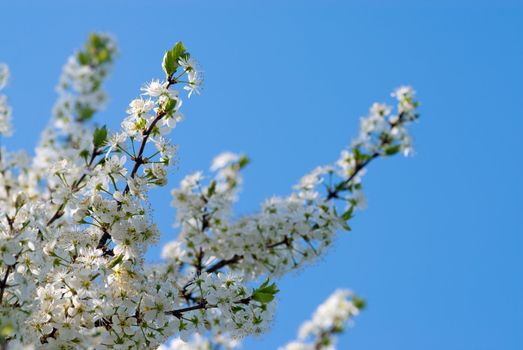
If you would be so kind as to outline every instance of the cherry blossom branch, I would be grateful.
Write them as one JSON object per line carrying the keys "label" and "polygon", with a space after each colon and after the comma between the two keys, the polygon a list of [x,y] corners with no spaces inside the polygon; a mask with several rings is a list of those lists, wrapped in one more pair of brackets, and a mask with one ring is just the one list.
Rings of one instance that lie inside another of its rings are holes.
{"label": "cherry blossom branch", "polygon": [[211,273],[217,272],[218,271],[224,267],[228,266],[229,265],[233,265],[239,262],[243,259],[242,255],[235,254],[232,258],[218,261],[218,262],[211,266],[206,269],[206,272]]}
{"label": "cherry blossom branch", "polygon": [[[143,137],[138,153],[132,160],[134,161],[134,165],[131,172],[130,177],[131,179],[135,177],[141,165],[145,163],[143,155],[147,141],[156,125],[166,114],[164,111],[158,111],[157,115],[153,120],[150,125],[143,133]],[[128,184],[127,184],[123,192],[125,194],[129,193],[130,188]],[[166,87],[169,88],[170,84]]]}
{"label": "cherry blossom branch", "polygon": [[[137,155],[132,158],[134,165],[130,174],[130,178],[133,179],[136,175],[141,165],[145,163],[143,156],[147,142],[156,125],[167,113],[163,110],[158,110],[156,115],[147,129],[143,131],[142,136],[143,136],[139,150]],[[111,239],[111,235],[106,231],[104,231],[97,245],[97,249],[103,249],[107,243]],[[178,81],[171,76],[169,76],[166,87],[167,90],[174,84]],[[128,181],[123,192],[124,195],[130,191],[130,187]],[[106,251],[110,251],[108,248]]]}
{"label": "cherry blossom branch", "polygon": [[[187,177],[173,193],[177,221],[181,227],[179,239],[166,245],[162,253],[166,264],[148,265],[145,254],[150,246],[160,239],[160,232],[151,218],[153,212],[146,199],[149,188],[165,185],[176,149],[166,136],[182,118],[179,94],[170,85],[187,82],[189,96],[201,86],[201,73],[181,42],[164,54],[163,67],[167,78],[151,80],[142,87],[142,94],[131,102],[120,131],[108,136],[105,127],[91,132],[82,126],[104,102],[105,94],[99,88],[107,73],[107,65],[92,64],[110,61],[113,50],[105,36],[92,36],[86,49],[73,55],[64,70],[63,94],[55,116],[57,123],[45,132],[34,162],[29,167],[24,157],[9,157],[0,179],[5,190],[0,194],[3,207],[0,213],[5,232],[0,232],[0,329],[0,347],[90,348],[107,347],[155,348],[171,337],[179,335],[184,338],[204,329],[215,335],[227,333],[234,338],[265,332],[272,319],[277,286],[267,280],[253,290],[251,282],[268,275],[281,276],[320,255],[333,241],[342,224],[351,218],[361,191],[360,177],[372,159],[410,148],[408,129],[399,124],[402,119],[385,105],[373,106],[368,117],[363,118],[357,145],[344,150],[338,161],[331,166],[317,168],[303,178],[289,196],[270,198],[258,213],[236,219],[231,213],[242,183],[241,170],[248,162],[248,158],[228,152],[216,158],[211,168],[215,175],[208,185],[201,171]],[[413,89],[403,87],[396,94],[403,108],[412,110]],[[310,348],[314,348],[313,337],[328,338],[334,330],[325,327],[308,334]],[[345,213],[338,215],[341,200],[346,202]],[[337,304],[330,308],[334,313],[341,309]],[[228,269],[235,273],[220,273]]]}

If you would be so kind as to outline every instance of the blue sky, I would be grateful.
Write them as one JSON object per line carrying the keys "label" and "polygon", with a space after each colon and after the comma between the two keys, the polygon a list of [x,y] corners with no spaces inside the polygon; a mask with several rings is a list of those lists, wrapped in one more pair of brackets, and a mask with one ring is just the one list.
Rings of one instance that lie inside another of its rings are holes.
{"label": "blue sky", "polygon": [[[521,150],[523,146],[521,108],[523,97],[523,5],[518,1],[406,1],[131,1],[16,1],[0,3],[0,61],[10,63],[13,77],[7,93],[14,108],[16,135],[6,142],[10,147],[33,149],[41,129],[46,125],[55,96],[54,89],[64,60],[93,29],[110,32],[118,39],[121,53],[107,86],[112,101],[97,120],[117,128],[129,100],[136,96],[143,82],[162,75],[160,64],[163,51],[181,39],[206,70],[205,93],[184,103],[186,121],[172,134],[180,149],[180,162],[170,186],[191,170],[206,169],[214,154],[227,150],[249,153],[253,161],[246,173],[245,186],[237,213],[254,212],[262,199],[275,194],[285,195],[300,176],[317,165],[332,162],[357,131],[358,121],[373,101],[387,100],[391,89],[402,84],[414,85],[422,102],[422,120],[413,128],[418,154],[412,159],[388,159],[374,163],[364,181],[370,206],[356,215],[351,233],[342,233],[330,253],[314,266],[282,279],[278,314],[271,333],[246,343],[245,349],[273,349],[294,337],[298,325],[337,287],[349,287],[368,299],[368,308],[340,341],[340,349],[461,349],[523,349],[523,227],[520,214],[523,198]],[[168,189],[154,192],[155,216],[168,241],[175,233]],[[149,255],[155,259],[158,248]]]}

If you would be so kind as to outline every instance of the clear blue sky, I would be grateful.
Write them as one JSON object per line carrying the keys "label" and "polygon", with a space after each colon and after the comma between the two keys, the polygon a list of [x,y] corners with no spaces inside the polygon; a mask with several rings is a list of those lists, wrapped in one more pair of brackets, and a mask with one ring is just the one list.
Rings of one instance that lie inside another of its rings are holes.
{"label": "clear blue sky", "polygon": [[[180,165],[172,177],[171,187],[187,172],[206,168],[214,155],[223,150],[247,152],[254,161],[248,170],[239,213],[255,211],[262,199],[275,194],[285,195],[298,178],[318,164],[332,162],[356,132],[358,121],[373,101],[387,99],[392,88],[401,84],[413,84],[423,104],[421,122],[414,127],[418,154],[412,159],[390,159],[374,163],[365,179],[370,208],[356,215],[351,234],[341,234],[333,251],[311,268],[282,279],[279,310],[271,333],[247,343],[245,349],[271,350],[293,338],[298,325],[337,287],[350,287],[368,299],[368,308],[340,342],[340,349],[463,350],[523,350],[523,227],[522,223],[523,75],[523,4],[517,1],[401,1],[118,1],[14,1],[0,3],[0,60],[11,64],[13,79],[7,91],[14,109],[16,136],[7,145],[33,149],[41,129],[46,125],[55,96],[53,88],[66,58],[93,29],[114,33],[122,51],[107,87],[112,102],[98,120],[115,127],[123,117],[127,102],[138,94],[142,82],[162,75],[160,66],[163,50],[182,39],[207,72],[205,92],[184,104],[186,120],[173,135],[180,148]],[[175,235],[169,191],[154,192],[155,215],[167,238]]]}

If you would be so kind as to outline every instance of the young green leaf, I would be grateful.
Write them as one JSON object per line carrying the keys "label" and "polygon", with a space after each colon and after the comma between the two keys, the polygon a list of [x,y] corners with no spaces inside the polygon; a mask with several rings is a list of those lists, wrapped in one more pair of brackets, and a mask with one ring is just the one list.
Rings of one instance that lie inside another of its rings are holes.
{"label": "young green leaf", "polygon": [[93,135],[93,144],[96,149],[101,147],[105,144],[107,137],[107,129],[105,125],[101,128],[96,128]]}
{"label": "young green leaf", "polygon": [[273,283],[269,285],[269,278],[267,278],[261,286],[254,291],[251,297],[254,300],[263,303],[267,303],[272,301],[275,297],[275,296],[279,291],[275,283]]}
{"label": "young green leaf", "polygon": [[357,309],[362,310],[365,308],[366,304],[366,303],[365,299],[355,296],[353,296],[352,301],[354,305]]}
{"label": "young green leaf", "polygon": [[177,66],[178,66],[171,51],[166,51],[163,58],[162,67],[167,76],[171,76],[176,70]]}
{"label": "young green leaf", "polygon": [[347,221],[351,219],[353,216],[353,212],[354,208],[352,205],[350,208],[343,213],[341,217],[343,221]]}
{"label": "young green leaf", "polygon": [[239,159],[238,164],[240,169],[242,169],[250,163],[250,159],[246,156],[244,155]]}
{"label": "young green leaf", "polygon": [[187,53],[186,48],[183,43],[184,42],[177,42],[171,51],[173,55],[176,60],[177,63],[180,58],[186,58]]}
{"label": "young green leaf", "polygon": [[186,58],[189,56],[183,43],[181,42],[177,42],[174,47],[170,50],[165,52],[162,64],[162,67],[167,76],[174,74],[179,66],[178,62],[180,58]]}
{"label": "young green leaf", "polygon": [[388,157],[389,156],[393,155],[399,152],[401,148],[401,145],[396,145],[388,147],[385,149],[385,153]]}

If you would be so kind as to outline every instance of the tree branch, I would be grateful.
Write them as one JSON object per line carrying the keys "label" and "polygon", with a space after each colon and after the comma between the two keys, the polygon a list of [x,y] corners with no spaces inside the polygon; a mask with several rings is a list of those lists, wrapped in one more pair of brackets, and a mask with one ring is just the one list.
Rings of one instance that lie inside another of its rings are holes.
{"label": "tree branch", "polygon": [[9,275],[11,271],[12,266],[7,266],[4,276],[1,282],[0,283],[0,305],[1,305],[3,300],[4,292],[7,287],[7,280]]}
{"label": "tree branch", "polygon": [[[147,142],[154,128],[159,121],[166,115],[165,111],[158,110],[156,116],[151,123],[147,129],[143,131],[142,135],[143,135],[142,141],[137,155],[133,159],[134,165],[130,174],[131,179],[135,177],[141,165],[145,163],[143,156]],[[104,232],[99,241],[97,247],[99,249],[103,249],[109,239],[111,239],[111,235],[107,232]],[[167,90],[178,81],[174,80],[169,76],[166,88]],[[124,190],[122,194],[127,194],[130,190],[128,181]]]}
{"label": "tree branch", "polygon": [[206,272],[211,273],[213,273],[217,271],[226,266],[235,264],[242,260],[244,256],[235,254],[231,259],[227,259],[221,260],[206,269]]}
{"label": "tree branch", "polygon": [[182,318],[183,313],[196,310],[202,309],[206,309],[212,307],[216,307],[214,306],[209,306],[207,302],[204,299],[204,301],[196,305],[192,306],[165,312],[165,314],[170,315],[172,315],[178,318]]}

